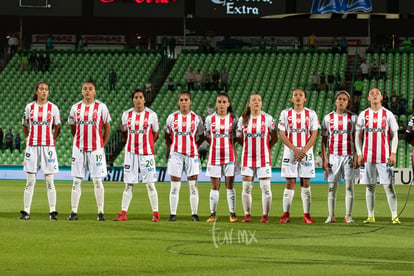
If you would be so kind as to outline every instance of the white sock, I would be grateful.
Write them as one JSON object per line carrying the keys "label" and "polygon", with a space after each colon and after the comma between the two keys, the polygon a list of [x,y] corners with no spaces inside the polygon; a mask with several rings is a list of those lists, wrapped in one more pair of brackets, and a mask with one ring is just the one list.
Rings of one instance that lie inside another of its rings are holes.
{"label": "white sock", "polygon": [[174,182],[176,181],[171,181],[170,194],[170,214],[172,215],[176,215],[178,205],[180,188],[181,187],[181,183],[180,181]]}
{"label": "white sock", "polygon": [[272,199],[272,193],[271,188],[270,179],[267,179],[263,180],[259,180],[260,185],[262,192],[262,204],[263,214],[268,215],[271,207]]}
{"label": "white sock", "polygon": [[132,200],[133,196],[134,188],[134,184],[125,184],[125,188],[123,192],[122,199],[122,203],[121,210],[127,212],[129,208],[131,200]]}
{"label": "white sock", "polygon": [[344,181],[345,185],[345,192],[346,190],[345,198],[345,202],[346,214],[345,214],[347,217],[351,215],[353,207],[354,195],[354,187],[353,180],[346,180]]}
{"label": "white sock", "polygon": [[308,214],[310,213],[311,199],[311,191],[310,187],[301,187],[301,193],[303,208],[304,214]]}
{"label": "white sock", "polygon": [[219,198],[219,192],[220,191],[211,189],[210,192],[210,213],[214,213],[216,212]]}
{"label": "white sock", "polygon": [[251,211],[252,197],[251,193],[252,191],[253,182],[249,181],[242,181],[242,203],[245,215],[248,214],[250,214]]}
{"label": "white sock", "polygon": [[189,180],[188,182],[189,186],[190,198],[190,203],[192,214],[198,214],[199,195],[198,192],[197,181],[195,180]]}
{"label": "white sock", "polygon": [[45,175],[45,181],[47,189],[47,193],[49,205],[49,208],[50,212],[55,212],[56,210],[56,191],[54,183],[54,175],[52,174],[49,174]]}
{"label": "white sock", "polygon": [[82,178],[74,177],[73,182],[71,197],[72,212],[76,213],[78,212],[78,208],[81,195],[81,190]]}
{"label": "white sock", "polygon": [[336,198],[337,189],[338,183],[334,182],[330,182],[328,188],[328,213],[330,217],[335,217]]}
{"label": "white sock", "polygon": [[227,193],[227,199],[229,211],[231,213],[235,213],[236,199],[236,192],[234,188],[230,189],[226,189]]}
{"label": "white sock", "polygon": [[368,213],[368,217],[372,217],[376,214],[374,214],[375,202],[375,196],[376,184],[368,184],[366,188],[366,204]]}
{"label": "white sock", "polygon": [[146,185],[147,191],[151,206],[153,212],[158,212],[158,194],[156,189],[154,183],[146,183]]}
{"label": "white sock", "polygon": [[396,217],[398,215],[397,210],[397,198],[396,193],[394,187],[394,185],[390,184],[388,185],[383,185],[386,195],[388,203],[392,216],[392,217]]}
{"label": "white sock", "polygon": [[290,208],[293,200],[295,191],[285,188],[283,194],[283,211],[286,212],[290,212]]}
{"label": "white sock", "polygon": [[98,213],[104,213],[104,187],[101,178],[93,178],[93,182],[94,186],[95,196],[98,209]]}
{"label": "white sock", "polygon": [[35,174],[27,173],[27,179],[25,188],[24,193],[24,211],[29,214],[30,214],[30,212],[34,190],[35,185],[36,181],[36,176]]}

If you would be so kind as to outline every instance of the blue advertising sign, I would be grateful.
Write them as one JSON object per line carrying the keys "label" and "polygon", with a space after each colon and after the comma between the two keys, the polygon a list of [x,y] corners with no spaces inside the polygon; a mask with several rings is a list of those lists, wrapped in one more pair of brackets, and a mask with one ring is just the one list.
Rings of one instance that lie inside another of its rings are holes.
{"label": "blue advertising sign", "polygon": [[331,12],[335,13],[356,12],[362,12],[367,13],[372,11],[372,5],[371,0],[313,0],[311,9],[311,13],[316,14],[330,13]]}

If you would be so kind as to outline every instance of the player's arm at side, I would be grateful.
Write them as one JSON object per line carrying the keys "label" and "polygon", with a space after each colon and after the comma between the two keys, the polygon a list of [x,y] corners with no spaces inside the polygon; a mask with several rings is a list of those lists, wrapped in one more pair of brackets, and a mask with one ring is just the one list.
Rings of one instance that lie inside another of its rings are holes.
{"label": "player's arm at side", "polygon": [[328,170],[328,162],[326,152],[327,152],[328,136],[322,135],[321,145],[322,161],[322,166],[324,170]]}
{"label": "player's arm at side", "polygon": [[54,130],[53,135],[55,140],[57,137],[58,137],[61,132],[61,125],[54,125]]}
{"label": "player's arm at side", "polygon": [[108,122],[109,123],[105,123],[103,126],[104,131],[103,136],[103,141],[104,145],[106,144],[109,138],[111,130],[110,129],[110,123]]}
{"label": "player's arm at side", "polygon": [[276,144],[278,140],[277,129],[273,129],[270,133],[270,137],[269,146],[270,149]]}

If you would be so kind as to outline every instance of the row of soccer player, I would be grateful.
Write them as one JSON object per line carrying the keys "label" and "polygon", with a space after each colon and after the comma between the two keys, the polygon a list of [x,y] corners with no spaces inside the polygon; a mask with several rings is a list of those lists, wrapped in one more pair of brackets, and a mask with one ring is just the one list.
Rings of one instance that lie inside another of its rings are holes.
{"label": "row of soccer player", "polygon": [[[320,125],[316,112],[305,107],[306,92],[299,88],[292,92],[293,107],[283,110],[277,125],[272,116],[262,111],[262,100],[260,94],[252,94],[241,117],[237,118],[232,111],[231,101],[227,94],[221,92],[216,98],[216,112],[208,116],[204,123],[191,109],[191,95],[187,92],[180,93],[178,100],[179,109],[168,116],[164,129],[169,158],[166,172],[171,176],[169,221],[175,221],[183,171],[187,174],[193,222],[198,220],[198,193],[197,180],[200,168],[198,156],[198,147],[206,138],[210,145],[207,174],[211,179],[209,222],[215,222],[221,178],[225,179],[230,222],[238,222],[235,210],[236,193],[234,189],[234,176],[240,172],[242,177],[242,203],[244,211],[243,222],[251,222],[251,212],[253,180],[258,177],[261,189],[263,213],[260,222],[269,223],[269,211],[272,203],[270,150],[279,137],[284,144],[283,160],[281,174],[287,180],[283,195],[283,215],[278,222],[287,224],[290,220],[290,208],[293,201],[296,179],[300,178],[301,193],[305,223],[314,223],[310,215],[311,199],[310,179],[315,176],[313,145],[316,141]],[[375,190],[378,177],[385,190],[394,224],[399,224],[396,195],[392,180],[392,167],[395,163],[398,140],[398,125],[393,114],[381,105],[382,96],[380,90],[373,88],[369,93],[370,106],[357,117],[349,111],[350,95],[345,91],[339,91],[335,97],[335,110],[325,116],[322,126],[322,144],[323,162],[329,184],[328,201],[329,215],[325,223],[335,223],[335,203],[338,183],[343,176],[346,188],[346,207],[345,222],[352,223],[353,183],[354,176],[360,167],[360,183],[366,184],[366,199],[369,217],[363,223],[374,223]],[[71,196],[72,211],[67,220],[77,220],[82,181],[88,168],[93,182],[98,211],[97,220],[104,221],[104,187],[101,178],[107,175],[105,155],[103,148],[109,137],[111,117],[105,104],[95,99],[96,91],[94,81],[86,81],[82,87],[83,99],[72,106],[68,119],[73,137],[72,168],[73,184]],[[59,170],[54,142],[60,131],[60,116],[57,106],[48,101],[49,85],[41,81],[36,87],[33,101],[26,106],[22,122],[27,141],[24,169],[28,175],[24,195],[24,209],[21,213],[20,220],[30,219],[30,211],[36,177],[39,166],[45,175],[51,220],[57,220],[56,193],[53,175]],[[127,134],[124,162],[124,174],[125,188],[122,196],[121,213],[113,220],[125,221],[139,172],[146,186],[153,213],[153,221],[159,221],[154,144],[160,135],[157,114],[146,106],[143,90],[137,89],[131,95],[133,107],[122,113],[122,130]],[[235,152],[235,142],[243,145],[240,167]]]}

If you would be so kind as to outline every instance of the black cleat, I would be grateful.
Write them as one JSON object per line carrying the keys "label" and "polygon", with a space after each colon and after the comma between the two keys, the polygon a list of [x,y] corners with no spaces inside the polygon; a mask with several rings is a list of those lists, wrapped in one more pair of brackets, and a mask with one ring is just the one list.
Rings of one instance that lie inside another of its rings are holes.
{"label": "black cleat", "polygon": [[67,220],[72,221],[78,220],[78,216],[77,213],[72,212],[68,218],[67,219]]}
{"label": "black cleat", "polygon": [[193,214],[192,217],[192,221],[196,222],[200,221],[200,220],[197,214]]}
{"label": "black cleat", "polygon": [[173,222],[177,221],[176,220],[176,215],[170,215],[169,219],[168,220],[168,221]]}
{"label": "black cleat", "polygon": [[55,221],[59,220],[57,218],[58,212],[56,211],[51,212],[49,213],[49,217],[50,221]]}
{"label": "black cleat", "polygon": [[97,221],[105,221],[105,218],[103,213],[99,213],[97,217]]}
{"label": "black cleat", "polygon": [[23,211],[20,211],[21,215],[18,219],[21,220],[30,220],[30,216],[27,212]]}

